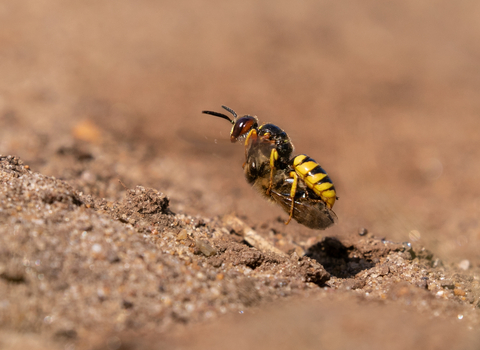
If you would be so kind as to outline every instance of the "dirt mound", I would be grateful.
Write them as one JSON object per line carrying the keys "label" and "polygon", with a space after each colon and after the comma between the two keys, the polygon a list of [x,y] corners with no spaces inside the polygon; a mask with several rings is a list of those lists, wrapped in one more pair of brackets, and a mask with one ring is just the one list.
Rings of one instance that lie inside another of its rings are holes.
{"label": "dirt mound", "polygon": [[[249,308],[288,297],[328,298],[336,289],[343,293],[333,293],[333,300],[362,296],[367,300],[398,304],[407,303],[421,311],[443,315],[455,314],[468,316],[472,325],[479,323],[470,306],[478,301],[480,290],[475,280],[440,266],[441,262],[424,250],[417,251],[408,244],[398,244],[375,238],[370,233],[362,236],[355,234],[344,240],[327,237],[307,248],[305,254],[299,255],[300,245],[286,253],[278,243],[263,238],[236,217],[203,218],[171,213],[167,196],[155,190],[139,186],[126,192],[126,196],[119,201],[112,202],[79,193],[66,182],[32,171],[19,158],[0,156],[1,185],[0,286],[5,301],[0,323],[3,329],[42,335],[46,342],[53,340],[58,348],[63,343],[77,344],[80,348],[120,336],[124,331],[137,332],[165,332],[186,323],[191,324],[215,318],[229,311],[246,312]],[[134,340],[122,338],[125,343]]]}
{"label": "dirt mound", "polygon": [[[379,348],[478,348],[480,251],[480,138],[480,74],[476,74],[480,55],[480,26],[477,0],[431,3],[408,0],[395,3],[376,0],[367,2],[285,1],[154,1],[76,2],[24,0],[0,3],[0,155],[0,237],[0,349],[106,349],[215,347],[219,343],[231,348]],[[220,109],[225,104],[241,114],[257,115],[260,123],[273,123],[286,132],[296,148],[292,155],[305,154],[316,160],[332,179],[339,199],[333,207],[339,222],[324,231],[312,230],[293,221],[277,206],[268,204],[246,183],[242,167],[246,154],[241,142],[231,145],[228,122],[200,112]]]}

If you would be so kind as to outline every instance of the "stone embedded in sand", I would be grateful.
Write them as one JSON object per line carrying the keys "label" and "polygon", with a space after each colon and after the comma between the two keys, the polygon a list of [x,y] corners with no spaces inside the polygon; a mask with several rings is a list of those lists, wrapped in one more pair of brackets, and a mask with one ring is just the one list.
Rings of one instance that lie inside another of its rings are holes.
{"label": "stone embedded in sand", "polygon": [[203,240],[196,240],[195,245],[196,243],[196,248],[207,257],[215,255],[217,252],[216,248],[212,247],[207,241]]}
{"label": "stone embedded in sand", "polygon": [[179,240],[183,240],[187,239],[188,236],[187,231],[186,229],[182,229],[177,235],[176,239]]}

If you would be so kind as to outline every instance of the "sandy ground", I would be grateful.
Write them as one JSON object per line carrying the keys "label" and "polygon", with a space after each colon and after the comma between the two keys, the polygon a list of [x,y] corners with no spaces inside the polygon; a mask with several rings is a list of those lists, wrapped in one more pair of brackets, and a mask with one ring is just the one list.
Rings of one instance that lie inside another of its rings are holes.
{"label": "sandy ground", "polygon": [[[480,75],[478,71],[480,52],[480,5],[475,1],[428,3],[342,2],[223,2],[83,1],[72,3],[49,1],[0,2],[0,347],[8,349],[42,349],[313,348],[405,349],[478,348],[480,287],[480,187],[477,176],[480,172]],[[256,114],[262,122],[274,122],[289,133],[298,154],[305,153],[318,161],[334,181],[340,199],[334,206],[340,222],[325,231],[312,230],[293,222],[285,227],[286,214],[256,194],[243,179],[244,148],[230,143],[228,122],[201,113],[202,109],[220,111],[223,104],[242,114]]]}

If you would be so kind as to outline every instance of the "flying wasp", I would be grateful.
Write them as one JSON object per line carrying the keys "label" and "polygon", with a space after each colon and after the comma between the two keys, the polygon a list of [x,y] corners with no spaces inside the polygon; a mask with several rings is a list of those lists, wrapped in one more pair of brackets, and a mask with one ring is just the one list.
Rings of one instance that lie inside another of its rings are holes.
{"label": "flying wasp", "polygon": [[247,182],[251,184],[267,199],[278,204],[289,214],[289,218],[285,224],[289,223],[292,219],[312,229],[325,229],[338,220],[332,209],[337,198],[335,188],[331,180],[323,168],[311,158],[305,155],[292,156],[294,147],[287,133],[277,126],[269,123],[260,125],[256,116],[245,115],[240,118],[236,112],[225,106],[221,106],[233,115],[233,119],[222,113],[210,111],[201,112],[228,120],[232,125],[230,136],[231,142],[244,141],[245,147],[245,162],[243,166]]}

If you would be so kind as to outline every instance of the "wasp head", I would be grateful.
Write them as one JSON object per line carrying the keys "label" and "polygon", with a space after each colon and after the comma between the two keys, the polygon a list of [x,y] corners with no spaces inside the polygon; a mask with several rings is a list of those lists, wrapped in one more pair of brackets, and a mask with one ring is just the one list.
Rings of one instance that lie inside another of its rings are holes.
{"label": "wasp head", "polygon": [[240,139],[244,139],[251,129],[256,129],[258,126],[258,121],[256,117],[247,115],[239,118],[235,111],[225,106],[221,106],[233,115],[234,119],[232,119],[226,115],[221,113],[210,111],[202,111],[202,113],[211,115],[222,118],[228,120],[232,124],[232,128],[230,134],[230,138],[232,143],[236,142]]}

